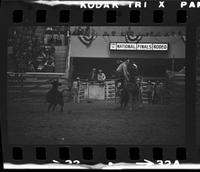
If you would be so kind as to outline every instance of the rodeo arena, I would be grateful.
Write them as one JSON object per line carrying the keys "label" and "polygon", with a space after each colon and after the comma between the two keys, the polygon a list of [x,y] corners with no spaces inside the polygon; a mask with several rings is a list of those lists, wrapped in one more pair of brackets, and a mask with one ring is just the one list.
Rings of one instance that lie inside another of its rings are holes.
{"label": "rodeo arena", "polygon": [[184,144],[185,136],[185,33],[184,27],[146,27],[133,26],[107,27],[83,26],[79,27],[71,26],[31,26],[27,27],[13,27],[9,32],[7,66],[7,95],[8,129],[9,143],[14,144],[63,144],[67,145],[74,144],[137,144],[141,145],[150,144]]}

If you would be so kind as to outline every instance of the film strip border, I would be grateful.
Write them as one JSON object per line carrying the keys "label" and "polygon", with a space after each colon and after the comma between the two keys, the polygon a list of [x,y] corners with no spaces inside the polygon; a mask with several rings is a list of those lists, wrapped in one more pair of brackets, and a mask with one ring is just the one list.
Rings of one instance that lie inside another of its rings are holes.
{"label": "film strip border", "polygon": [[171,146],[168,146],[164,148],[161,146],[149,147],[151,146],[142,146],[138,147],[132,146],[76,146],[43,146],[25,146],[24,147],[18,146],[10,147],[8,155],[11,162],[16,164],[25,163],[52,163],[56,162],[70,164],[90,164],[105,163],[114,162],[112,163],[121,162],[133,163],[140,162],[144,162],[144,158],[156,164],[158,160],[163,160],[163,162],[168,161],[173,164],[177,159],[181,163],[186,163],[191,155],[187,150],[187,148],[179,146],[175,147]]}
{"label": "film strip border", "polygon": [[[101,21],[102,23],[103,21],[107,24],[112,24],[121,23],[121,19],[120,21],[121,15],[122,15],[120,11],[114,10],[108,10],[103,14],[105,14]],[[69,23],[74,25],[74,20],[72,16],[71,17],[72,12],[69,10],[60,10],[57,16],[58,16],[58,22],[61,24]],[[96,23],[95,21],[96,15],[94,11],[95,10],[84,10],[81,15],[82,15],[82,20],[81,22],[85,24],[92,24]],[[35,13],[35,18],[34,18],[36,23],[41,24],[46,23],[49,17],[48,12],[48,11],[42,9],[40,10],[36,10]],[[142,15],[140,11],[141,10],[130,10],[128,17],[129,21],[127,22],[132,23],[140,23],[142,19]],[[186,10],[177,10],[175,14],[175,18],[177,23],[179,24],[183,24],[187,22],[188,15]],[[24,19],[24,11],[22,10],[14,10],[12,14],[12,22],[16,24],[18,24],[23,23]],[[165,19],[164,18],[164,11],[160,10],[155,10],[151,12],[153,13],[152,17],[152,22],[155,23],[163,23]]]}
{"label": "film strip border", "polygon": [[[107,25],[105,26],[132,25],[136,26],[147,25],[170,26],[172,25],[185,26],[187,27],[187,35],[191,35],[187,40],[187,54],[186,63],[188,63],[188,68],[186,80],[187,88],[195,88],[195,71],[194,67],[196,56],[196,50],[194,44],[188,44],[196,40],[196,28],[200,19],[199,11],[195,9],[180,9],[177,5],[170,1],[168,7],[162,10],[158,10],[157,8],[145,9],[135,10],[137,9],[129,9],[125,7],[116,10],[106,9],[95,10],[81,9],[78,7],[64,7],[66,6],[51,7],[44,5],[26,3],[10,2],[6,3],[4,1],[1,5],[1,17],[5,16],[5,21],[3,25],[4,27],[19,25],[66,25],[91,25],[98,26]],[[154,146],[156,147],[144,146],[140,147],[136,146],[98,146],[91,147],[87,146],[72,146],[68,147],[52,146],[8,146],[4,152],[4,159],[14,163],[37,162],[48,162],[53,159],[60,161],[68,159],[73,160],[79,159],[82,163],[90,163],[91,161],[95,163],[112,161],[134,162],[142,160],[145,158],[151,160],[161,159],[180,160],[184,162],[199,162],[200,156],[200,149],[195,146],[195,133],[194,129],[195,117],[195,107],[191,110],[194,104],[188,105],[186,117],[187,125],[186,130],[187,140],[186,142],[189,147],[171,146]],[[188,102],[194,102],[195,93],[195,89],[191,89],[194,90],[187,94],[186,98]]]}
{"label": "film strip border", "polygon": [[[118,23],[118,20],[120,20],[120,16],[121,14],[119,11],[115,10],[107,10],[106,13],[104,20],[107,24],[110,23]],[[84,10],[82,13],[82,22],[88,24],[93,23],[95,17],[94,10]],[[58,15],[60,24],[61,23],[70,23],[71,19],[72,19],[70,14],[71,14],[70,10],[60,10]],[[45,23],[48,17],[47,11],[45,10],[37,10],[35,13],[35,21],[38,23]],[[129,22],[132,23],[140,23],[141,18],[141,14],[139,10],[131,10],[129,14]],[[23,22],[24,15],[23,10],[14,10],[13,13],[12,22],[16,24],[19,23]],[[187,22],[187,11],[183,10],[178,10],[176,13],[176,22],[178,23],[182,23],[182,24]],[[153,13],[153,22],[156,23],[163,23],[164,17],[164,12],[161,10],[154,10]]]}
{"label": "film strip border", "polygon": [[[80,6],[66,6],[62,5],[54,6],[50,6],[42,4],[20,2],[12,2],[10,1],[6,3],[2,1],[2,12],[9,17],[8,23],[17,24],[41,24],[39,25],[48,24],[52,24],[52,21],[56,25],[64,24],[71,25],[78,25],[82,24],[91,25],[124,25],[128,24],[133,25],[179,25],[185,25],[189,22],[194,20],[198,21],[199,16],[198,13],[199,13],[198,9],[194,9],[190,8],[189,9],[181,8],[175,2],[171,1],[167,1],[167,7],[163,9],[158,9],[157,4],[152,4],[151,8],[140,8],[142,9],[134,8],[128,8],[128,6],[122,6],[116,9],[107,9],[109,8],[101,9],[90,9],[80,8]],[[8,10],[4,11],[5,7]]]}

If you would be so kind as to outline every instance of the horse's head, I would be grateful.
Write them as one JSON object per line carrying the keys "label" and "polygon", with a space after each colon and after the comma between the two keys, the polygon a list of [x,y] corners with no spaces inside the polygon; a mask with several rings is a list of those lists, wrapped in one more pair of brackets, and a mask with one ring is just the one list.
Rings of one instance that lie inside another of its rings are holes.
{"label": "horse's head", "polygon": [[137,65],[133,63],[130,63],[127,65],[127,69],[130,75],[138,76],[138,70]]}
{"label": "horse's head", "polygon": [[58,89],[58,86],[62,85],[56,80],[55,79],[52,83],[51,81],[52,87],[52,89]]}
{"label": "horse's head", "polygon": [[138,71],[136,67],[132,64],[129,64],[127,68],[129,75],[129,81],[133,83],[136,83],[137,81]]}

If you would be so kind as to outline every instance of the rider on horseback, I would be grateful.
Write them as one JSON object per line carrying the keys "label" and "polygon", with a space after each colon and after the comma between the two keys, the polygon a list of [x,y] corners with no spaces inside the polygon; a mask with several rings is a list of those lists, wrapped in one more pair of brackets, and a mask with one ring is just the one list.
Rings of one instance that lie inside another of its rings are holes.
{"label": "rider on horseback", "polygon": [[129,78],[128,65],[130,62],[129,58],[128,60],[127,58],[125,61],[120,64],[116,70],[116,72],[119,78],[118,82],[122,82],[120,83],[123,84],[126,82],[124,81],[129,81]]}
{"label": "rider on horseback", "polygon": [[[120,94],[121,92],[120,101],[121,107],[125,107],[128,103],[129,99],[131,104],[131,105],[130,109],[132,110],[133,109],[133,105],[134,101],[138,99],[139,92],[139,88],[136,81],[136,75],[138,75],[137,65],[131,62],[130,61],[128,58],[127,60],[121,63],[116,70],[119,79],[118,79],[117,83],[121,82],[120,91],[121,89]],[[123,101],[126,100],[126,101],[124,104]],[[125,98],[126,97],[128,98]]]}
{"label": "rider on horseback", "polygon": [[125,86],[127,82],[130,82],[130,80],[135,79],[135,73],[137,73],[137,65],[135,63],[131,63],[129,59],[126,59],[125,61],[120,64],[116,70],[118,77],[119,77],[119,81],[117,81],[122,83],[120,84],[125,84]]}

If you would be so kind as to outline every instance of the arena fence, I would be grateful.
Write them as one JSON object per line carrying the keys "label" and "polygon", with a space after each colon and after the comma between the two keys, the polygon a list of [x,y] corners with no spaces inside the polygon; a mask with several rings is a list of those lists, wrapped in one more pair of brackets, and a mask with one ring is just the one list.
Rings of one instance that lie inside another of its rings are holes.
{"label": "arena fence", "polygon": [[[38,97],[45,96],[48,91],[51,87],[50,81],[53,79],[58,79],[63,85],[58,89],[65,90],[69,91],[70,83],[67,79],[65,73],[38,73],[34,72],[20,73],[7,72],[8,79],[7,81],[8,91],[8,95],[12,97],[21,97],[19,96],[28,97]],[[163,81],[165,88],[164,98],[168,103],[179,102],[183,102],[185,99],[185,74],[174,74],[173,76],[167,77],[144,77],[140,88],[141,94],[141,98],[143,103],[149,103],[153,99],[154,93],[153,89],[150,98],[146,90],[147,82],[150,80],[153,85],[155,85],[156,81]],[[101,99],[108,101],[113,101],[118,102],[119,98],[116,93],[115,80],[107,80],[103,85],[104,90],[100,89]],[[78,98],[77,102],[79,103],[83,101],[91,98],[89,90],[88,81],[82,79],[78,92]],[[197,80],[197,90],[199,96],[200,94],[200,76]],[[70,92],[65,92],[64,95],[65,97],[70,96]]]}
{"label": "arena fence", "polygon": [[[104,93],[100,92],[105,95],[102,96],[97,98],[90,98],[93,97],[89,95],[90,93],[93,94],[97,93],[98,95],[98,89],[94,90],[95,93],[92,93],[88,90],[90,90],[90,85],[95,85],[101,87],[102,87],[101,83],[93,82],[92,83],[84,81],[80,83],[78,94],[78,103],[90,99],[99,99],[107,101],[115,101],[116,104],[119,100],[119,94],[117,94],[117,89],[115,84],[115,80],[106,80],[104,83],[103,90],[104,88]],[[149,97],[149,90],[147,90],[148,80],[149,82],[150,78],[146,78],[144,81],[140,82],[140,94],[139,94],[141,102],[144,103],[149,103],[153,101],[154,92],[154,88],[155,82],[153,81],[151,82],[152,86],[152,89]],[[156,82],[158,80],[162,81],[165,79],[163,78],[154,78]]]}

